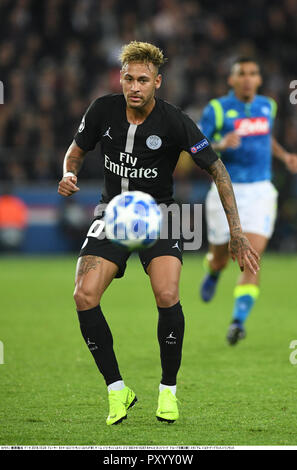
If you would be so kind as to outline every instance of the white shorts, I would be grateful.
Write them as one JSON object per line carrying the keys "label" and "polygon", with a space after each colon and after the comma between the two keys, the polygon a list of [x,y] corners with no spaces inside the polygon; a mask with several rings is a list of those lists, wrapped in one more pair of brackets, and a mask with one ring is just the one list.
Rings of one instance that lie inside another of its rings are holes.
{"label": "white shorts", "polygon": [[[243,232],[262,235],[267,238],[271,237],[273,232],[277,211],[277,202],[278,192],[270,181],[262,181],[253,183],[232,183],[234,191]],[[227,219],[215,184],[213,183],[206,199],[206,213],[208,240],[210,244],[219,245],[228,243],[230,237]]]}

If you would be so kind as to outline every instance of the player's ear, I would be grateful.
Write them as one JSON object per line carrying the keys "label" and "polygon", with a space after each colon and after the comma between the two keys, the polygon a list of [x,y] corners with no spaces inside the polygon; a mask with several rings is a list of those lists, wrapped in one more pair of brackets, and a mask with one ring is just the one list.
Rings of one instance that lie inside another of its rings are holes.
{"label": "player's ear", "polygon": [[155,83],[155,88],[158,89],[159,89],[162,83],[162,76],[163,75],[159,74],[156,76]]}
{"label": "player's ear", "polygon": [[259,74],[258,81],[258,87],[260,87],[262,85],[263,81],[261,74]]}
{"label": "player's ear", "polygon": [[234,78],[232,74],[230,74],[227,80],[228,85],[231,87],[233,87],[234,83]]}

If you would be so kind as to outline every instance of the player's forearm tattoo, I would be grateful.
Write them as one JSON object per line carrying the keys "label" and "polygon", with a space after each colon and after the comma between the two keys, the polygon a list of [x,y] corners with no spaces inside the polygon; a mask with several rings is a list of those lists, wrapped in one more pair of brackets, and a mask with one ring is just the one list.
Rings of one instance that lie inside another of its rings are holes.
{"label": "player's forearm tattoo", "polygon": [[246,251],[250,250],[250,245],[248,239],[243,235],[237,208],[237,206],[230,177],[230,176],[221,160],[218,160],[209,167],[208,171],[212,176],[217,187],[223,207],[225,211],[229,225],[231,237],[230,238],[230,252],[235,255],[246,252]]}
{"label": "player's forearm tattoo", "polygon": [[68,154],[70,155],[67,155],[66,154],[64,168],[65,166],[65,171],[74,173],[76,175],[78,174],[81,168],[83,161],[84,157],[82,156],[74,155]]}
{"label": "player's forearm tattoo", "polygon": [[100,259],[96,256],[91,255],[87,255],[82,257],[81,256],[78,267],[77,272],[77,276],[81,276],[87,274],[91,269],[95,270],[100,263]]}
{"label": "player's forearm tattoo", "polygon": [[229,225],[231,236],[234,236],[242,232],[240,221],[237,208],[236,202],[230,177],[224,165],[220,159],[219,159],[208,168],[208,171],[211,175],[217,187],[224,210],[226,214]]}

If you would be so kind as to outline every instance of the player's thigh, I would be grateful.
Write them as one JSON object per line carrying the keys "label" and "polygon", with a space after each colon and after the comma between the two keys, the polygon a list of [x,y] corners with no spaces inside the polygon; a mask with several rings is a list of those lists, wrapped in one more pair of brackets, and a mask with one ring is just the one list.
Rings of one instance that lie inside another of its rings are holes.
{"label": "player's thigh", "polygon": [[169,307],[176,304],[179,300],[179,285],[181,269],[181,262],[179,258],[172,256],[159,256],[151,260],[147,268],[147,272],[149,276],[153,292],[158,306],[161,307]]}
{"label": "player's thigh", "polygon": [[117,273],[119,268],[115,263],[101,257],[93,255],[85,255],[78,259],[75,278],[75,286],[74,297],[78,307],[82,309],[91,308],[98,305],[103,294]]}
{"label": "player's thigh", "polygon": [[258,253],[261,256],[264,252],[267,246],[269,240],[270,239],[262,235],[254,233],[252,233],[244,232],[245,236],[247,237],[250,242],[252,246]]}
{"label": "player's thigh", "polygon": [[[264,182],[249,183],[241,185],[234,185],[235,197],[237,202],[240,219],[243,232],[249,234],[257,234],[267,239],[271,238],[273,231],[277,213],[277,192],[273,185],[268,181],[262,181]],[[259,244],[261,249],[262,244],[260,240]]]}

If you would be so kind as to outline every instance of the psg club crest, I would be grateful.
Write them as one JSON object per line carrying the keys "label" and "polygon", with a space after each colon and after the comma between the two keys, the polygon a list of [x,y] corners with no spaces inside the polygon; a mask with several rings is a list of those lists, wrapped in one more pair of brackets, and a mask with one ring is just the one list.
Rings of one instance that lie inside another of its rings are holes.
{"label": "psg club crest", "polygon": [[162,141],[160,137],[156,135],[151,135],[146,139],[146,143],[147,147],[151,149],[151,150],[155,150],[160,148],[162,144]]}

